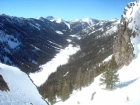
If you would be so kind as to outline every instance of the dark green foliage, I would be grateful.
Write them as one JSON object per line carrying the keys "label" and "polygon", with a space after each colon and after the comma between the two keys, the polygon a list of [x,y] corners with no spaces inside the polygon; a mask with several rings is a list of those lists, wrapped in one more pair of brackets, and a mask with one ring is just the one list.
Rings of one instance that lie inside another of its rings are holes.
{"label": "dark green foliage", "polygon": [[68,88],[70,88],[68,83],[65,82],[67,81],[64,81],[62,89],[61,97],[62,101],[64,101],[69,98],[69,97],[70,93],[69,95],[70,89]]}
{"label": "dark green foliage", "polygon": [[54,102],[55,104],[56,99],[54,90],[54,86],[53,85],[50,87],[50,91],[48,91],[50,96],[49,95],[48,100],[51,104],[52,105],[53,105]]}
{"label": "dark green foliage", "polygon": [[75,89],[80,89],[81,91],[82,85],[82,78],[83,76],[82,75],[81,68],[80,68],[77,73],[75,81]]}
{"label": "dark green foliage", "polygon": [[113,90],[115,88],[116,82],[120,82],[119,81],[118,75],[119,76],[117,73],[117,67],[118,69],[116,62],[115,63],[115,59],[113,56],[110,62],[109,62],[105,69],[105,71],[102,75],[100,79],[101,82],[100,85],[105,85],[105,88],[103,89],[108,90]]}

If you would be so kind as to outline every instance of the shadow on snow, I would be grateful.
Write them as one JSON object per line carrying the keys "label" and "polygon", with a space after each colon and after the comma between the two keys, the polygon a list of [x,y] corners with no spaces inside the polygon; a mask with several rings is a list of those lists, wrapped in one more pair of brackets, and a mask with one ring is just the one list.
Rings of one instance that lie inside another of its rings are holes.
{"label": "shadow on snow", "polygon": [[139,77],[132,80],[123,82],[118,83],[117,85],[116,83],[116,88],[123,88],[131,84],[137,80],[139,79]]}

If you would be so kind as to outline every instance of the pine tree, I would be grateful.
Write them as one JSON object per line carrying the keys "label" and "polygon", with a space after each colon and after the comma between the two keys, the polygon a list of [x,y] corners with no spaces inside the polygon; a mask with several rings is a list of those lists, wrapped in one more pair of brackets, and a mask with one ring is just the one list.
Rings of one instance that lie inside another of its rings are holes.
{"label": "pine tree", "polygon": [[93,72],[92,70],[88,70],[87,72],[88,82],[87,80],[88,84],[89,85],[94,81],[94,77]]}
{"label": "pine tree", "polygon": [[100,85],[105,85],[105,88],[103,89],[108,90],[113,90],[115,88],[116,82],[120,82],[119,81],[118,75],[119,76],[117,73],[117,67],[114,57],[112,57],[111,61],[109,63],[105,69],[107,70],[102,74],[102,75],[100,79],[101,82]]}
{"label": "pine tree", "polygon": [[54,102],[55,104],[56,99],[54,90],[54,86],[52,85],[50,88],[48,100],[51,104],[52,105],[53,105]]}
{"label": "pine tree", "polygon": [[62,88],[62,82],[64,81],[59,80],[57,83],[56,89],[57,89],[56,95],[58,96],[56,97],[60,97],[61,96]]}
{"label": "pine tree", "polygon": [[61,97],[62,101],[64,101],[69,98],[70,92],[70,90],[68,85],[66,81],[64,81],[62,89],[62,92]]}
{"label": "pine tree", "polygon": [[81,74],[82,76],[81,68],[80,68],[77,73],[75,81],[76,86],[75,87],[76,89],[80,89],[80,91],[82,87],[82,83],[81,78],[82,77]]}
{"label": "pine tree", "polygon": [[88,77],[87,72],[84,72],[83,75],[84,79],[83,80],[83,87],[89,86],[88,85]]}

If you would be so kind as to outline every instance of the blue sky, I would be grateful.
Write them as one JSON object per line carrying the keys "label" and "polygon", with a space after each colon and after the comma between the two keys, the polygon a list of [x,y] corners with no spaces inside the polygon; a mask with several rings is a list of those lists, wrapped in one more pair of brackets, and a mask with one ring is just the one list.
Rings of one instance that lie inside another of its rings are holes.
{"label": "blue sky", "polygon": [[125,6],[130,2],[136,0],[0,0],[0,14],[6,14],[12,16],[22,17],[29,18],[35,18],[41,16],[43,17],[52,16],[56,18],[61,18],[65,20],[72,20],[77,18],[81,18],[82,19],[88,17],[96,19],[105,19],[110,20],[108,19],[116,18],[120,19],[121,15],[123,12]]}

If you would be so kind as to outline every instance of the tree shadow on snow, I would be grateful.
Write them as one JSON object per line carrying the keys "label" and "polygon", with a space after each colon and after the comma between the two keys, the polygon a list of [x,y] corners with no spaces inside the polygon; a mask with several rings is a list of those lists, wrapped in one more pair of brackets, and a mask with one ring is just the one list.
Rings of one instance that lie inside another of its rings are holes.
{"label": "tree shadow on snow", "polygon": [[123,82],[121,82],[117,84],[116,83],[116,88],[123,88],[133,83],[137,80],[139,79],[139,77],[132,80]]}

